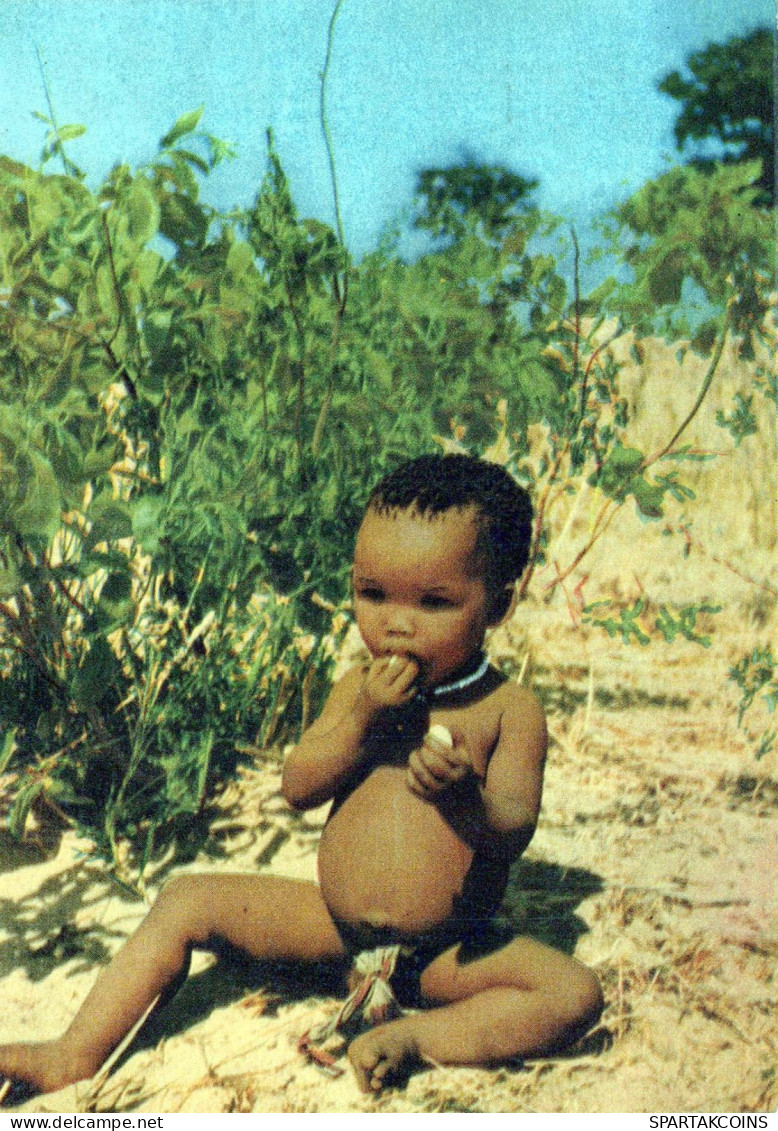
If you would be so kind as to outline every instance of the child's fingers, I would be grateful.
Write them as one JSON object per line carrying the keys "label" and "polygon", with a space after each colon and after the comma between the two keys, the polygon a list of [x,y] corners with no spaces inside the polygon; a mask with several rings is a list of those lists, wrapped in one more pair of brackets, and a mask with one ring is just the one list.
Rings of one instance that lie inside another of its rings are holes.
{"label": "child's fingers", "polygon": [[364,688],[377,704],[385,706],[397,706],[410,700],[415,693],[414,683],[419,671],[418,663],[413,658],[397,655],[384,655],[374,659],[367,670]]}
{"label": "child's fingers", "polygon": [[439,793],[446,783],[438,779],[420,759],[416,750],[409,757],[407,772],[407,783],[411,791],[426,799]]}
{"label": "child's fingers", "polygon": [[423,745],[412,752],[409,757],[407,780],[409,788],[420,796],[430,799],[448,787],[462,780],[471,771],[471,762],[464,747],[454,748],[434,738],[427,737]]}
{"label": "child's fingers", "polygon": [[468,769],[473,765],[466,747],[461,742],[452,745],[444,741],[433,732],[428,732],[424,740],[424,748],[430,751],[439,759],[443,759],[448,766],[457,768]]}
{"label": "child's fingers", "polygon": [[462,779],[468,771],[468,767],[459,765],[453,766],[423,747],[412,752],[409,757],[408,768],[408,784],[412,791],[427,798],[433,797],[448,787]]}
{"label": "child's fingers", "polygon": [[352,1055],[351,1059],[352,1065],[356,1078],[357,1086],[363,1093],[367,1093],[371,1091],[372,1066],[358,1062]]}
{"label": "child's fingers", "polygon": [[400,699],[406,699],[411,696],[413,685],[419,673],[419,664],[411,657],[392,654],[387,658],[383,658],[380,677],[382,682],[392,694]]}
{"label": "child's fingers", "polygon": [[457,765],[449,761],[447,754],[431,748],[426,743],[411,755],[438,781],[443,782],[450,780],[452,772],[458,769]]}
{"label": "child's fingers", "polygon": [[388,658],[385,670],[392,682],[396,684],[412,682],[417,676],[419,669],[419,665],[412,657],[395,654],[391,654]]}

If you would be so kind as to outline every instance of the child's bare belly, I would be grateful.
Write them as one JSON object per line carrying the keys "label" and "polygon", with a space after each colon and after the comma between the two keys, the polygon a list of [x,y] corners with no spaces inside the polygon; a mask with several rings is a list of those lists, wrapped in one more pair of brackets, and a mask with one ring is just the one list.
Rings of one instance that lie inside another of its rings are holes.
{"label": "child's bare belly", "polygon": [[451,914],[455,897],[460,894],[472,860],[472,853],[434,806],[412,793],[406,783],[406,772],[403,766],[378,766],[335,811],[325,827],[319,844],[318,863],[321,891],[333,917],[349,922],[391,926],[407,932],[423,931],[446,920]]}

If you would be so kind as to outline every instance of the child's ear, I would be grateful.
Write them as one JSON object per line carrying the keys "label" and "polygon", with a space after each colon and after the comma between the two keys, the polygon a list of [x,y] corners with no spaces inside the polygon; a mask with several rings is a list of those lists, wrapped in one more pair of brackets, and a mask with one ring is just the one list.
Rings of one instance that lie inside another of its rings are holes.
{"label": "child's ear", "polygon": [[497,627],[511,616],[515,609],[517,601],[517,591],[515,583],[510,583],[493,598],[489,621],[490,627]]}

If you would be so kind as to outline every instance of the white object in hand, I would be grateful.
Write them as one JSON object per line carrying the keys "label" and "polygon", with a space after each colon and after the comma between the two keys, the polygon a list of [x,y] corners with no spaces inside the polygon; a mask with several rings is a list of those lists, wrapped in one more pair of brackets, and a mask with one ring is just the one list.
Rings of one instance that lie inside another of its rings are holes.
{"label": "white object in hand", "polygon": [[440,724],[435,724],[430,729],[428,733],[429,737],[450,748],[453,748],[453,739],[449,730],[444,726]]}

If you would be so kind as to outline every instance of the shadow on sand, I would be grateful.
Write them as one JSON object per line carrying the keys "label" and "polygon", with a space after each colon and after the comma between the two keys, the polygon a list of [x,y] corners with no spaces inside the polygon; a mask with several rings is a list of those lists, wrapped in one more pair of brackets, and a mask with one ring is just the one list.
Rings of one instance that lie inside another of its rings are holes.
{"label": "shadow on sand", "polygon": [[588,926],[576,913],[577,906],[585,899],[603,890],[603,879],[594,873],[578,868],[567,868],[540,860],[523,858],[513,866],[502,909],[502,913],[516,934],[526,934],[568,954],[572,954],[581,935],[588,931]]}
{"label": "shadow on sand", "polygon": [[[131,906],[138,906],[131,893],[118,890],[110,875],[91,864],[79,862],[45,879],[36,890],[18,899],[0,898],[0,923],[6,936],[0,943],[0,978],[21,967],[32,981],[42,981],[57,965],[73,961],[73,974],[105,964],[123,932],[100,924],[98,914],[83,932],[73,926],[78,912],[118,894]],[[112,1068],[112,1073],[136,1052],[153,1047],[162,1039],[180,1033],[209,1016],[213,1010],[239,1001],[250,993],[262,992],[268,999],[264,1012],[271,1017],[278,1007],[316,997],[340,996],[344,991],[343,963],[302,964],[257,962],[226,946],[220,946],[214,966],[184,979],[178,992],[152,1014]],[[582,869],[568,868],[536,859],[524,859],[514,865],[497,923],[504,936],[529,935],[570,954],[588,925],[575,912],[582,900],[603,889],[600,877]],[[256,848],[251,854],[258,868],[265,865],[289,836],[300,836],[298,814],[272,812],[258,821]],[[229,855],[228,842],[246,815],[221,809],[220,830],[207,836],[207,856],[217,858]],[[0,871],[11,870],[31,861],[26,853],[0,862]],[[157,880],[181,859],[160,861]],[[302,838],[314,848],[317,831],[307,828]],[[192,839],[200,847],[204,839],[200,823]]]}
{"label": "shadow on sand", "polygon": [[[181,1032],[209,1016],[213,1010],[236,1002],[250,993],[262,992],[269,999],[264,1014],[272,1017],[280,1006],[304,1001],[312,997],[337,997],[345,992],[344,967],[341,962],[307,964],[254,961],[227,945],[217,948],[217,962],[206,970],[187,979],[173,998],[153,1013],[118,1062],[116,1068],[136,1052],[154,1047],[161,1039]],[[523,860],[514,866],[505,900],[498,919],[500,930],[506,940],[520,934],[529,935],[567,953],[574,952],[578,939],[589,927],[574,911],[580,902],[603,888],[600,877],[581,868],[568,869],[538,860]],[[602,1048],[602,1042],[594,1034],[586,1051],[593,1052]],[[579,1043],[577,1056],[583,1051]]]}

